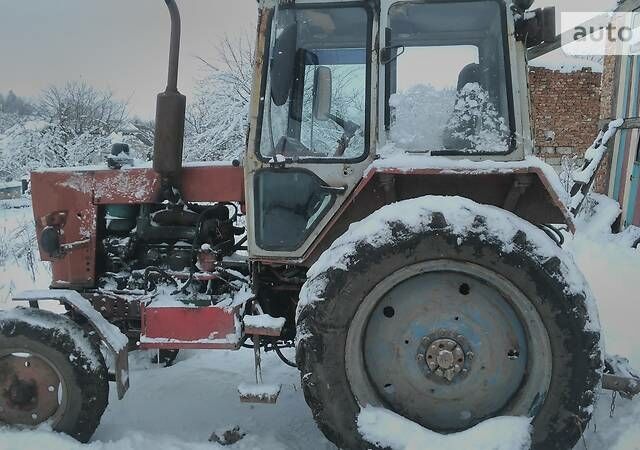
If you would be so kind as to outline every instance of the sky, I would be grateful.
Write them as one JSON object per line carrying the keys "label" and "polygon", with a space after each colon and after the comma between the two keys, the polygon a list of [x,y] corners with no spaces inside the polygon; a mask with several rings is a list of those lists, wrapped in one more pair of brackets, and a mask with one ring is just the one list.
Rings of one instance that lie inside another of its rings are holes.
{"label": "sky", "polygon": [[[34,97],[50,84],[62,84],[68,80],[83,80],[99,88],[112,90],[118,98],[127,102],[132,115],[150,120],[154,114],[156,94],[164,90],[166,80],[169,31],[169,16],[163,0],[0,0],[0,94],[12,89],[20,96]],[[183,34],[179,86],[181,91],[189,97],[193,94],[196,80],[202,73],[202,65],[197,56],[210,60],[215,59],[215,44],[226,35],[254,34],[257,13],[255,0],[178,0],[183,20]],[[615,0],[536,0],[535,7],[555,6],[561,11],[597,11],[610,9]]]}
{"label": "sky", "polygon": [[[170,24],[168,11],[163,0],[0,0],[0,94],[12,89],[19,95],[32,97],[51,84],[60,84],[72,79],[80,79],[98,87],[111,89],[119,99],[127,101],[131,112],[146,119],[154,117],[155,97],[166,85]],[[179,87],[185,95],[192,95],[196,78],[202,73],[202,64],[195,56],[210,60],[214,58],[216,43],[226,35],[254,34],[257,17],[256,0],[178,0],[182,17],[183,30]]]}

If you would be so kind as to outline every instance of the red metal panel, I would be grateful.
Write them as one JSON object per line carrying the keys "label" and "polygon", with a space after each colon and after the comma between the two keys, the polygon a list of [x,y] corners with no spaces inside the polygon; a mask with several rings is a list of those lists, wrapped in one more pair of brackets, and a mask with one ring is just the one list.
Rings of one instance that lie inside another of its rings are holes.
{"label": "red metal panel", "polygon": [[[244,171],[242,167],[237,167],[229,164],[206,165],[186,166],[183,170],[183,178],[182,193],[185,200],[195,202],[237,202],[244,203]],[[100,204],[131,204],[152,203],[157,200],[160,183],[157,173],[150,168],[135,168],[122,170],[101,170],[95,172],[95,203]]]}
{"label": "red metal panel", "polygon": [[195,202],[206,202],[210,201],[225,202],[245,202],[244,191],[244,171],[243,167],[237,167],[230,165],[216,165],[206,166],[188,166],[184,168],[183,187],[183,195],[187,200]]}
{"label": "red metal panel", "polygon": [[158,175],[150,168],[133,168],[135,169],[115,170],[99,170],[94,173],[95,183],[94,200],[96,204],[130,204],[151,203],[157,198],[160,184]]}
{"label": "red metal panel", "polygon": [[40,248],[41,260],[52,262],[52,272],[53,280],[52,287],[66,287],[70,285],[85,287],[93,287],[95,275],[95,256],[96,242],[95,238],[96,224],[96,208],[92,201],[93,189],[93,178],[83,173],[56,171],[34,172],[31,176],[31,185],[37,237],[46,225],[48,215],[60,211],[66,213],[66,220],[62,229],[61,244],[68,244],[89,239],[88,243],[71,250],[61,259],[53,259]]}
{"label": "red metal panel", "polygon": [[141,311],[142,319],[142,330],[140,344],[141,348],[169,348],[173,349],[190,348],[215,349],[236,349],[240,347],[241,328],[239,316],[239,307],[233,309],[227,308],[205,307],[142,307]]}

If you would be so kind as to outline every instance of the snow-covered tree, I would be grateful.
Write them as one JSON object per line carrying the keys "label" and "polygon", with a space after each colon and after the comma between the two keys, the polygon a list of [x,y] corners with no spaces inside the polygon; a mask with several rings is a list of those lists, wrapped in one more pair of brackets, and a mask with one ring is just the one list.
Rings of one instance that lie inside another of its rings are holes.
{"label": "snow-covered tree", "polygon": [[200,57],[205,74],[198,82],[195,95],[187,110],[184,160],[191,161],[231,160],[240,157],[244,150],[248,125],[248,111],[251,94],[254,57],[253,41],[246,35],[235,39],[225,37],[216,50],[216,58],[212,63]]}
{"label": "snow-covered tree", "polygon": [[11,89],[6,96],[0,95],[0,113],[21,116],[27,116],[33,114],[33,106],[27,99],[17,96]]}
{"label": "snow-covered tree", "polygon": [[139,121],[127,121],[126,105],[116,100],[110,91],[101,91],[83,82],[69,82],[60,87],[54,86],[47,88],[37,100],[34,115],[17,118],[0,113],[0,125],[5,124],[5,128],[0,130],[0,175],[5,179],[18,179],[39,168],[76,166],[102,163],[113,142],[126,142],[131,146],[135,159],[149,159],[153,139],[152,126]]}

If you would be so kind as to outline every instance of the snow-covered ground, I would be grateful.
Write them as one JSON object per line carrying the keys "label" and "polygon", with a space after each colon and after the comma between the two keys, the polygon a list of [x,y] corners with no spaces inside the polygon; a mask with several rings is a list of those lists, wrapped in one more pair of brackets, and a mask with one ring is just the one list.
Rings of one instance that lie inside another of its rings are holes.
{"label": "snow-covered ground", "polygon": [[[297,371],[282,364],[273,353],[266,354],[263,361],[265,381],[282,381],[283,387],[277,406],[240,404],[236,390],[238,383],[252,381],[252,352],[183,351],[172,368],[159,368],[149,363],[149,353],[137,352],[132,355],[131,388],[124,400],[118,401],[112,391],[110,404],[91,443],[84,446],[67,437],[44,430],[18,432],[0,430],[0,450],[134,450],[147,448],[157,450],[212,450],[226,448],[237,450],[261,449],[266,450],[326,450],[335,449],[317,429],[302,394]],[[567,244],[589,281],[598,300],[608,351],[629,356],[634,366],[640,367],[640,343],[638,279],[640,275],[640,251],[629,248],[629,239],[624,236],[611,236],[606,230],[609,219],[616,211],[617,205],[602,199],[603,203],[595,220],[580,223],[576,237]],[[640,399],[632,402],[620,398],[616,399],[614,415],[610,416],[612,394],[601,392],[594,419],[585,432],[585,443],[579,443],[577,448],[620,450],[640,450]],[[28,288],[45,288],[49,280],[46,267],[36,262],[34,273],[21,256],[9,254],[0,265],[0,308],[11,307],[7,301],[12,291]],[[510,424],[500,422],[501,426],[510,428],[495,441],[486,439],[486,431],[481,428],[474,431],[474,439],[451,439],[439,443],[438,448],[445,450],[489,450],[507,448],[505,439],[517,439],[521,424],[516,420]],[[30,208],[0,210],[0,249],[19,243],[16,232],[32,220]],[[420,429],[401,421],[394,423],[391,417],[386,423],[399,432],[413,436],[412,446],[404,445],[396,450],[424,450],[425,441]],[[213,431],[230,429],[237,425],[248,435],[234,445],[225,447],[207,441]],[[381,419],[378,411],[369,411],[359,421],[375,423]]]}
{"label": "snow-covered ground", "polygon": [[34,236],[34,221],[29,199],[0,200],[0,309],[5,308],[13,293],[23,290],[32,289],[37,286],[46,287],[50,281],[49,267],[39,261],[39,256],[33,242]]}

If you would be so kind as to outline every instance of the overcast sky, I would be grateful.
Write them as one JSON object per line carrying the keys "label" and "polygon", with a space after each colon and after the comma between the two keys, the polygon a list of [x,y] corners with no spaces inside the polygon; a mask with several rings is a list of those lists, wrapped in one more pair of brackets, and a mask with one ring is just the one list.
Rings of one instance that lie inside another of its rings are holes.
{"label": "overcast sky", "polygon": [[[155,104],[155,95],[165,88],[169,29],[168,13],[162,0],[0,0],[0,92],[5,93],[10,89],[23,96],[35,96],[49,84],[60,84],[72,79],[82,79],[100,88],[111,88],[119,99],[128,100],[131,113],[146,118],[153,118]],[[232,36],[247,32],[253,33],[257,14],[255,0],[180,0],[179,4],[183,21],[183,35],[179,89],[188,96],[192,94],[195,80],[201,71],[201,64],[195,57],[214,58],[216,41],[227,34]],[[564,11],[597,11],[609,9],[616,0],[537,0],[535,6],[555,6]]]}

